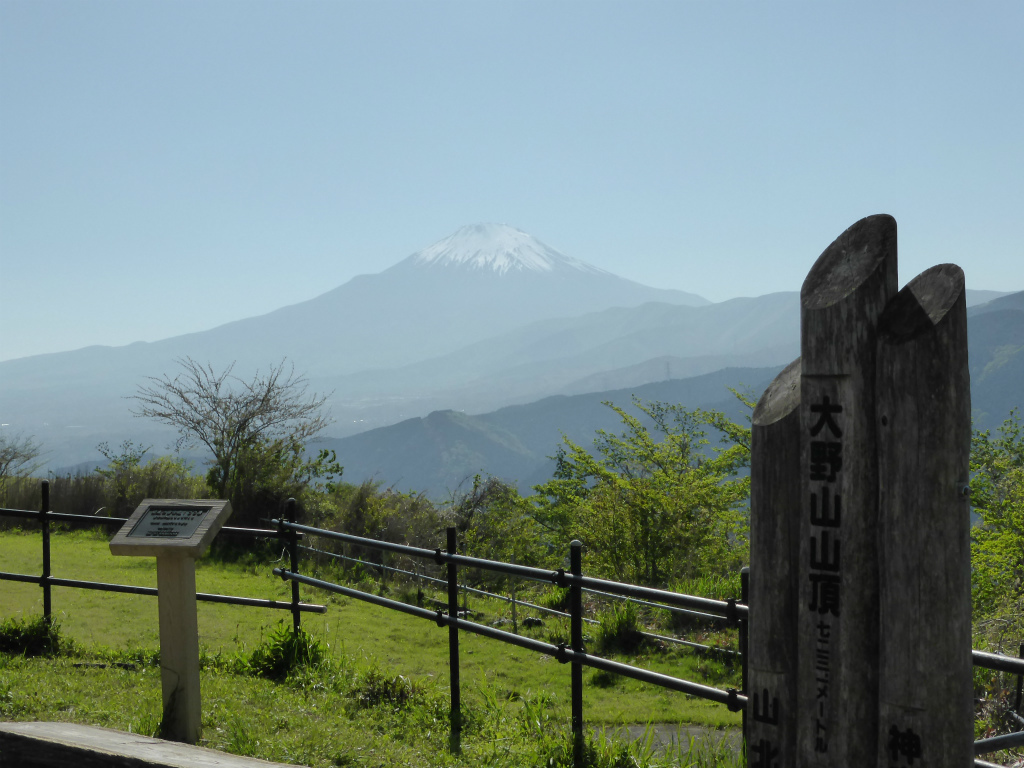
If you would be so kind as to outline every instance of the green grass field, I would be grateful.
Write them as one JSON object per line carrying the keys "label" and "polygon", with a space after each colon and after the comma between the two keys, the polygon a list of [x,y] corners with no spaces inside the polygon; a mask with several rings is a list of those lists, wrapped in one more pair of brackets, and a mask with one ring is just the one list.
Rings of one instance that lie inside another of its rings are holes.
{"label": "green grass field", "polygon": [[[336,674],[345,676],[346,684],[309,679],[282,685],[229,672],[223,664],[211,663],[203,671],[204,738],[209,746],[276,760],[313,765],[425,764],[423,754],[435,755],[429,765],[516,764],[513,744],[545,731],[562,733],[568,720],[569,668],[551,658],[465,633],[460,636],[464,707],[469,711],[464,756],[447,755],[448,632],[427,621],[303,587],[302,600],[327,604],[325,615],[303,614],[303,627],[329,644]],[[112,660],[142,658],[159,647],[156,598],[54,587],[53,608],[63,635],[78,644],[78,654],[36,660],[5,656],[0,663],[0,714],[5,719],[70,720],[151,733],[159,722],[159,673],[152,665],[111,666]],[[738,726],[741,718],[724,707],[638,682],[585,670],[585,719],[593,727],[653,722],[721,728]],[[156,585],[155,559],[111,556],[105,537],[90,533],[57,533],[51,538],[53,576],[148,586]],[[289,612],[199,603],[200,644],[210,659],[225,659],[251,651],[282,621],[290,623]],[[288,600],[290,587],[272,574],[273,563],[244,566],[204,561],[197,562],[198,591]],[[685,650],[668,650],[616,658],[660,672],[721,687],[738,686],[738,671]],[[347,697],[360,678],[406,676],[423,691],[423,706],[386,712],[353,708]],[[36,532],[0,532],[0,570],[33,574],[41,572],[40,535]],[[0,617],[32,618],[42,613],[40,587],[3,580],[0,584]],[[505,604],[474,598],[475,620],[486,622],[505,611]]]}

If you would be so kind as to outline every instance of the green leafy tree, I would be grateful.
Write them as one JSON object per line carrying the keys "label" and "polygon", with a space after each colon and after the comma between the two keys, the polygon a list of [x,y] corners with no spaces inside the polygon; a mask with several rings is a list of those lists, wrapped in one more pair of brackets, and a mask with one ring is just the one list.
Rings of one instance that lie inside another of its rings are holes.
{"label": "green leafy tree", "polygon": [[[475,475],[470,491],[454,494],[449,504],[448,511],[461,535],[462,545],[467,553],[477,557],[538,567],[543,565],[548,556],[548,548],[543,539],[545,531],[534,517],[534,506],[529,500],[522,497],[514,486],[497,478]],[[508,580],[504,576],[481,571],[473,573],[477,581],[501,590]]]}
{"label": "green leafy tree", "polygon": [[[443,539],[443,524],[438,507],[422,493],[401,493],[389,488],[382,488],[380,481],[368,479],[357,485],[341,483],[328,495],[336,510],[336,521],[333,526],[336,530],[358,536],[432,549]],[[370,562],[412,570],[423,568],[424,564],[420,560],[409,559],[376,549],[350,545],[345,549],[351,557]]]}
{"label": "green leafy tree", "polygon": [[[307,457],[303,444],[294,440],[274,440],[245,446],[239,453],[225,491],[234,509],[242,512],[235,521],[261,522],[279,513],[288,498],[295,498],[305,513],[321,512],[320,505],[334,487],[334,481],[341,476],[343,469],[338,462],[334,451],[322,450],[313,458]],[[219,470],[215,465],[206,478],[211,485],[219,478]]]}
{"label": "green leafy tree", "polygon": [[975,611],[984,614],[1009,601],[1018,601],[1024,593],[1024,432],[1016,408],[993,435],[990,430],[974,432],[972,441],[971,464],[971,497],[974,510],[981,520],[972,528],[972,564]]}
{"label": "green leafy tree", "polygon": [[111,497],[110,508],[113,516],[128,516],[141,499],[138,490],[142,459],[149,449],[135,444],[129,439],[121,444],[120,453],[116,453],[105,441],[96,447],[108,462],[106,468],[98,468],[94,471],[105,480]]}
{"label": "green leafy tree", "polygon": [[[588,566],[616,579],[658,586],[699,574],[722,571],[738,566],[745,544],[744,503],[749,495],[749,478],[736,474],[749,463],[750,430],[730,421],[724,414],[657,402],[646,403],[634,398],[634,405],[643,416],[636,416],[608,402],[621,419],[625,429],[619,436],[598,430],[593,454],[566,437],[555,458],[557,463],[553,479],[535,488],[539,495],[534,519],[564,540],[577,537],[589,547]],[[721,444],[712,447],[710,435],[718,435]]]}
{"label": "green leafy tree", "polygon": [[103,477],[105,506],[112,516],[129,516],[144,498],[197,498],[208,494],[207,485],[203,478],[193,475],[191,465],[177,457],[167,456],[155,458],[143,463],[144,456],[151,449],[125,440],[117,453],[106,441],[96,446],[107,461],[107,467],[95,469],[96,476]]}

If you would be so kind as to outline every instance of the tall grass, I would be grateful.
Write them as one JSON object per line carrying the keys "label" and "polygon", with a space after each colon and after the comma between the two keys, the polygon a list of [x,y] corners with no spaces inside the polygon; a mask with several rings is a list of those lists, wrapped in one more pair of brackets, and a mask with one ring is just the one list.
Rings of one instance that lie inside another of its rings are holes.
{"label": "tall grass", "polygon": [[601,653],[620,653],[631,654],[639,650],[645,639],[637,605],[632,602],[619,602],[600,614],[596,635],[597,650]]}
{"label": "tall grass", "polygon": [[[64,513],[121,517],[129,515],[144,498],[200,498],[210,496],[204,478],[193,475],[190,467],[180,460],[170,457],[159,457],[128,472],[117,473],[113,470],[105,470],[106,475],[98,472],[57,475],[49,477],[50,509]],[[8,478],[0,506],[11,509],[39,510],[41,503],[41,478]],[[19,522],[0,516],[0,529],[11,527]]]}

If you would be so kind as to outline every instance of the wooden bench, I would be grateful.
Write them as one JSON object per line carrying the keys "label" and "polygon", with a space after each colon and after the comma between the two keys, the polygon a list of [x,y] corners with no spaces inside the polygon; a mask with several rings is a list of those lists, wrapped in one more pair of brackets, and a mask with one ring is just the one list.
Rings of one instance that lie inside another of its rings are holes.
{"label": "wooden bench", "polygon": [[0,768],[104,768],[285,768],[284,764],[233,755],[208,749],[95,726],[53,722],[2,722],[0,726]]}

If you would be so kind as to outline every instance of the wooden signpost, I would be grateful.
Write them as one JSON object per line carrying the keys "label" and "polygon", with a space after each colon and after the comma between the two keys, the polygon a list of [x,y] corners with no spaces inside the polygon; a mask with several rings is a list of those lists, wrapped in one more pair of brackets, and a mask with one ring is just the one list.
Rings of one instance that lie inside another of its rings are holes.
{"label": "wooden signpost", "polygon": [[157,557],[161,673],[163,700],[162,736],[189,744],[198,741],[201,728],[201,708],[195,574],[195,560],[205,552],[231,512],[230,502],[221,500],[191,500],[145,499],[109,543],[113,555]]}
{"label": "wooden signpost", "polygon": [[748,654],[748,693],[751,708],[747,715],[747,752],[749,766],[792,765],[795,747],[796,655],[799,538],[802,485],[800,481],[800,387],[801,359],[797,359],[779,374],[761,398],[752,417],[751,506],[750,542],[752,567],[750,576]]}
{"label": "wooden signpost", "polygon": [[896,223],[881,214],[858,221],[828,247],[811,268],[801,291],[801,357],[778,376],[758,403],[752,423],[750,608],[747,744],[750,768],[843,768],[854,765],[893,768],[918,765],[968,766],[971,748],[969,507],[962,491],[967,482],[970,429],[963,275],[953,264],[930,269],[897,294]]}
{"label": "wooden signpost", "polygon": [[925,764],[929,768],[962,768],[973,763],[973,700],[971,650],[970,518],[968,479],[971,424],[970,388],[967,354],[967,321],[964,276],[959,267],[949,264],[933,267],[912,280],[888,306],[880,321],[877,375],[880,498],[879,505],[880,624],[878,765],[893,768]]}
{"label": "wooden signpost", "polygon": [[876,332],[878,318],[897,287],[895,221],[887,215],[861,219],[835,240],[814,264],[801,289],[801,469],[802,495],[797,623],[797,764],[834,768],[872,765],[876,756],[878,656],[877,468],[874,423]]}

